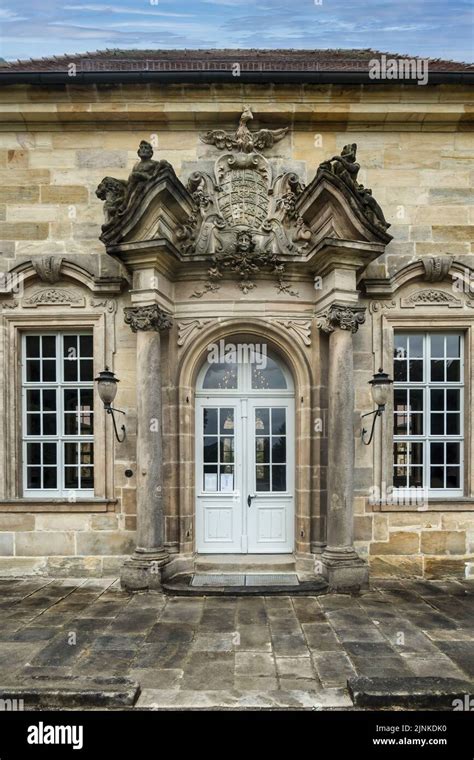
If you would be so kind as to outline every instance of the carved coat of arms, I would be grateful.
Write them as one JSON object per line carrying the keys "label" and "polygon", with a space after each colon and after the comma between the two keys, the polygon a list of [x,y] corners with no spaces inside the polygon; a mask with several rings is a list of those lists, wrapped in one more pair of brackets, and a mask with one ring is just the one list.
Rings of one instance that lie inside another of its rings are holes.
{"label": "carved coat of arms", "polygon": [[191,175],[187,184],[197,208],[197,213],[190,222],[178,232],[183,252],[205,256],[210,260],[208,278],[203,290],[194,291],[194,297],[201,297],[204,292],[217,290],[226,270],[238,273],[240,287],[245,294],[255,287],[252,277],[265,269],[275,276],[278,289],[292,295],[298,295],[285,280],[285,256],[303,252],[311,239],[311,232],[295,212],[295,201],[304,188],[297,176],[290,171],[275,176],[271,164],[259,151],[269,147],[285,137],[288,129],[250,131],[246,123],[253,118],[250,108],[245,107],[235,134],[214,129],[201,137],[201,141],[229,151],[216,158],[213,174],[199,171]]}

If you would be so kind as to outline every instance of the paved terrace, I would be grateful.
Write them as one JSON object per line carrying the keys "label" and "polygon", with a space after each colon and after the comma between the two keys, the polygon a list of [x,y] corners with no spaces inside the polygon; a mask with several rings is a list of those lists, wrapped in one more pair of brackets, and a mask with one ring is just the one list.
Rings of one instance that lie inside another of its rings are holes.
{"label": "paved terrace", "polygon": [[[86,707],[190,708],[209,707],[234,708],[351,708],[361,682],[373,688],[374,681],[354,681],[351,693],[346,683],[357,676],[372,678],[392,693],[396,683],[401,695],[421,690],[425,695],[446,690],[451,700],[453,692],[474,694],[474,583],[470,581],[421,582],[375,582],[372,590],[359,596],[332,595],[313,597],[265,596],[249,597],[165,597],[159,594],[131,595],[122,591],[115,579],[61,579],[0,579],[0,697],[23,697],[26,709],[37,706]],[[433,678],[445,678],[442,687]],[[451,709],[445,694],[444,709]]]}

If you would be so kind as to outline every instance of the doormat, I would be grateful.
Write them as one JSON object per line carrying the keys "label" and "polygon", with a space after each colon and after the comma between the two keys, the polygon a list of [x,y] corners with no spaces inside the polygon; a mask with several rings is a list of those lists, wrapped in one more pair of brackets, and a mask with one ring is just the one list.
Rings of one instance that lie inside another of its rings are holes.
{"label": "doormat", "polygon": [[209,586],[273,586],[282,586],[280,585],[294,586],[298,585],[299,581],[296,573],[275,573],[245,574],[219,574],[216,573],[212,574],[197,574],[192,577],[191,585],[200,587]]}

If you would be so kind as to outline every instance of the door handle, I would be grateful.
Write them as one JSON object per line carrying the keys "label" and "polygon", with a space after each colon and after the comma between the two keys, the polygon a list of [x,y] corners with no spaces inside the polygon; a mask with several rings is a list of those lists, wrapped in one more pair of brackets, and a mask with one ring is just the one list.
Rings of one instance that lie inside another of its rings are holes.
{"label": "door handle", "polygon": [[250,493],[247,498],[247,503],[249,508],[250,508],[252,503],[252,499],[256,497],[256,495],[254,494],[250,495]]}

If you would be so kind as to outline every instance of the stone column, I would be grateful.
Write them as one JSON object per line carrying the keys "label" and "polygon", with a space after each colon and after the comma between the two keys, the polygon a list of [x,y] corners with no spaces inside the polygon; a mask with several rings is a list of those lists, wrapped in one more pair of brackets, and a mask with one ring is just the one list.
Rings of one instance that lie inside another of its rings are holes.
{"label": "stone column", "polygon": [[319,318],[319,327],[329,335],[328,461],[327,466],[327,545],[321,557],[323,575],[327,578],[331,590],[338,591],[361,588],[368,583],[368,569],[366,563],[360,559],[353,546],[353,492],[355,447],[354,436],[354,408],[353,335],[365,320],[363,307],[333,304]]}
{"label": "stone column", "polygon": [[168,554],[164,547],[164,523],[162,469],[162,389],[161,366],[161,332],[171,327],[171,318],[156,304],[125,308],[125,321],[137,335],[137,363],[136,368],[137,398],[137,546],[134,555],[122,566],[121,585],[128,590],[135,591],[161,587],[161,568],[168,560]]}

